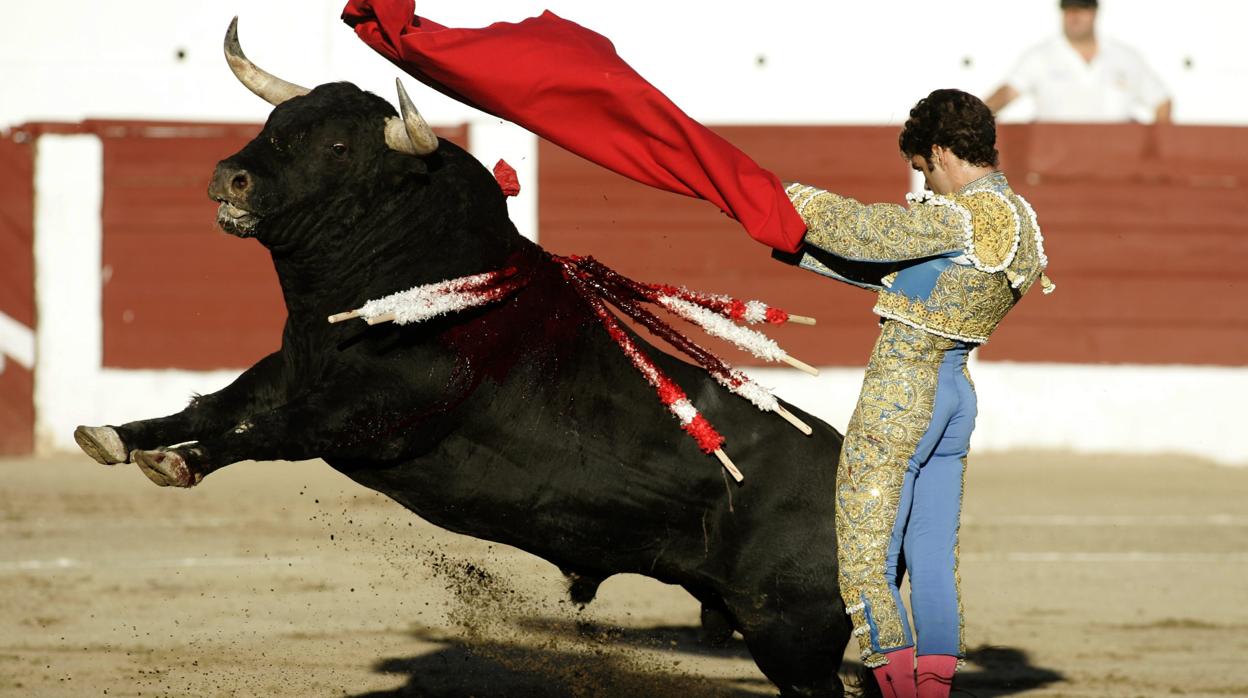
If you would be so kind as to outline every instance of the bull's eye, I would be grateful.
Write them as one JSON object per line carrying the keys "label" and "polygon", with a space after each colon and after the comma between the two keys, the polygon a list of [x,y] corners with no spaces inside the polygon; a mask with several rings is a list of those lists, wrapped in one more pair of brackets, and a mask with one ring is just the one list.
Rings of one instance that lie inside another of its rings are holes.
{"label": "bull's eye", "polygon": [[341,157],[345,157],[348,153],[349,149],[347,145],[343,143],[335,143],[330,147],[335,156]]}

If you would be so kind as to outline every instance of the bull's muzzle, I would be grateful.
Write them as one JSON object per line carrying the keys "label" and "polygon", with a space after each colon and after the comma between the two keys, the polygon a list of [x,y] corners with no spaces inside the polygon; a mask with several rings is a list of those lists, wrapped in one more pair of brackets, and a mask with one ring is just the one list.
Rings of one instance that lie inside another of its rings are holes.
{"label": "bull's muzzle", "polygon": [[241,208],[245,208],[246,200],[252,186],[252,176],[247,170],[228,162],[221,162],[216,166],[208,191],[209,197],[217,201],[234,203]]}
{"label": "bull's muzzle", "polygon": [[241,236],[248,237],[254,234],[259,218],[250,211],[249,197],[253,187],[253,177],[247,170],[228,161],[223,161],[217,165],[209,185],[208,196],[219,203],[217,224],[227,232]]}

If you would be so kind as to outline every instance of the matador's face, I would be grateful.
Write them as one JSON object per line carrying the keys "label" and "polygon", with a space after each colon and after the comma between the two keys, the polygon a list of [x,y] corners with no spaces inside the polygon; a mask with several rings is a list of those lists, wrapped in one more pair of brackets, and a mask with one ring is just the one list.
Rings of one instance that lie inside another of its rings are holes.
{"label": "matador's face", "polygon": [[939,195],[945,195],[953,193],[956,189],[950,171],[943,166],[941,157],[935,153],[930,159],[920,155],[915,155],[910,158],[911,168],[923,174],[927,189]]}

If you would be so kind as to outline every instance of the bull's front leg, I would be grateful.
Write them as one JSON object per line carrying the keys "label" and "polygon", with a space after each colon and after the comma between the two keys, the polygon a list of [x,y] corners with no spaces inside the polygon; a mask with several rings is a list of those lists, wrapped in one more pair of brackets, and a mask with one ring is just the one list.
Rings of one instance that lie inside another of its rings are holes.
{"label": "bull's front leg", "polygon": [[306,395],[266,412],[252,415],[246,423],[214,436],[200,439],[197,443],[174,447],[137,451],[132,454],[134,461],[151,480],[161,486],[192,487],[213,471],[242,460],[270,461],[277,460],[297,461],[318,458],[350,458],[365,459],[392,458],[421,447],[422,434],[430,437],[429,422],[441,410],[410,406],[397,409],[373,403],[359,396],[379,393],[354,384],[340,394],[318,393]]}
{"label": "bull's front leg", "polygon": [[99,463],[109,465],[130,461],[131,452],[171,446],[215,435],[243,423],[253,413],[270,409],[284,400],[282,386],[282,360],[279,352],[266,357],[246,371],[228,386],[217,392],[195,397],[184,411],[165,417],[132,422],[118,426],[79,426],[74,433],[75,440],[82,449]]}

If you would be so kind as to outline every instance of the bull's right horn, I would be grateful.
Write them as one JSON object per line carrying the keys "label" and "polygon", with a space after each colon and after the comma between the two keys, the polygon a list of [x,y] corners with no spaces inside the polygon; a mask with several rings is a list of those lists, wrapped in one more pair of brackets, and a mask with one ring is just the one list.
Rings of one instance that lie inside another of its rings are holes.
{"label": "bull's right horn", "polygon": [[224,47],[225,57],[234,75],[251,91],[275,107],[291,98],[307,94],[310,90],[295,84],[287,82],[255,66],[243,53],[237,35],[238,18],[234,16],[225,35]]}
{"label": "bull's right horn", "polygon": [[392,149],[404,153],[421,156],[433,153],[438,148],[438,138],[420,114],[404,89],[400,80],[396,79],[397,88],[402,118],[390,117],[386,120],[385,135],[387,145]]}

